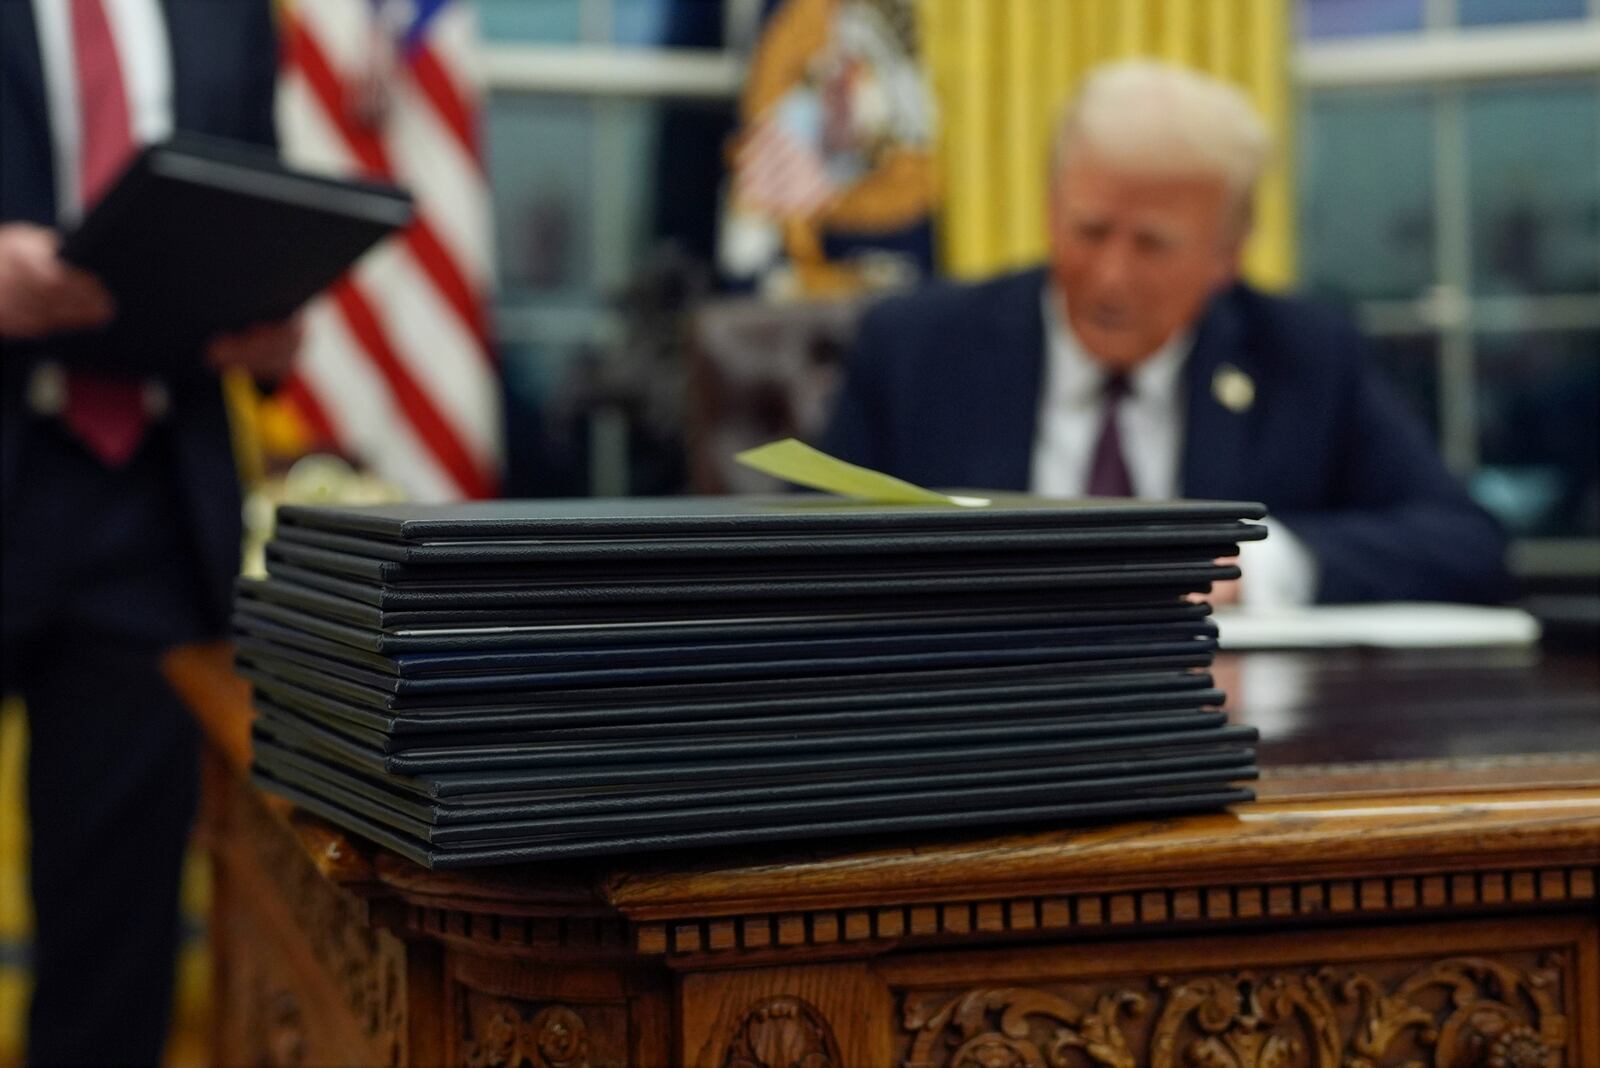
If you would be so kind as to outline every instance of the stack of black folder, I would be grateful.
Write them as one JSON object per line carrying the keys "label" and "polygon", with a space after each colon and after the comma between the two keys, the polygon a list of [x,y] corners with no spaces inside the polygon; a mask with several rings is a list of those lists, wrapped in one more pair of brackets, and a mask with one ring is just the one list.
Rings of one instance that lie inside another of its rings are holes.
{"label": "stack of black folder", "polygon": [[1215,643],[1207,607],[1186,598],[1238,573],[1213,561],[1264,535],[1259,505],[1228,502],[1049,501],[1001,496],[988,507],[866,505],[815,497],[489,502],[458,506],[284,507],[267,554],[269,578],[241,581],[235,621],[239,666],[255,686],[255,776],[265,788],[430,867],[457,867],[663,848],[1175,813],[1219,807],[1252,796],[1235,782],[1254,777],[1253,730],[1228,726],[1207,673]]}

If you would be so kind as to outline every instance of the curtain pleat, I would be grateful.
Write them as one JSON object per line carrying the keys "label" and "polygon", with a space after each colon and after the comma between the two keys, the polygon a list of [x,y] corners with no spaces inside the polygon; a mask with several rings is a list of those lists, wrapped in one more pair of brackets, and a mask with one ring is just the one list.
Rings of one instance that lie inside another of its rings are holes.
{"label": "curtain pleat", "polygon": [[1276,146],[1273,164],[1258,193],[1255,231],[1247,249],[1246,272],[1253,281],[1272,288],[1287,285],[1294,276],[1290,60],[1291,19],[1286,0],[920,0],[925,62],[942,117],[938,150],[944,193],[940,209],[940,255],[946,272],[972,278],[1041,261],[1047,252],[1046,185],[1051,132],[1060,109],[1085,72],[1104,61],[1145,55],[1188,65],[1241,85],[1269,124]]}

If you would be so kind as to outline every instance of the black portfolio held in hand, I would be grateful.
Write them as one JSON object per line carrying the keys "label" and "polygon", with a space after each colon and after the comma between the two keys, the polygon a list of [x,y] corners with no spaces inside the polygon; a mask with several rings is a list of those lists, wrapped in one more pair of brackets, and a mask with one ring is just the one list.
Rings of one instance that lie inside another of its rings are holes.
{"label": "black portfolio held in hand", "polygon": [[117,315],[108,326],[76,336],[63,355],[132,372],[173,371],[194,363],[199,348],[217,334],[284,319],[334,281],[382,238],[410,224],[413,200],[404,190],[377,183],[313,175],[293,170],[260,147],[189,134],[143,148],[86,218],[63,239],[62,257],[96,276],[116,299]]}

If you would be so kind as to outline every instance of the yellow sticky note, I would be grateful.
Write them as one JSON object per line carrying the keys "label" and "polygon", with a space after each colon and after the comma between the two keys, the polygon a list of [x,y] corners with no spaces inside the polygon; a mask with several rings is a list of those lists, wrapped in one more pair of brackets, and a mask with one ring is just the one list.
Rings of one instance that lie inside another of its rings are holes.
{"label": "yellow sticky note", "polygon": [[741,464],[793,483],[855,499],[884,504],[953,504],[966,507],[986,507],[990,502],[987,498],[944,495],[867,468],[841,461],[792,438],[775,442],[739,453],[735,458]]}

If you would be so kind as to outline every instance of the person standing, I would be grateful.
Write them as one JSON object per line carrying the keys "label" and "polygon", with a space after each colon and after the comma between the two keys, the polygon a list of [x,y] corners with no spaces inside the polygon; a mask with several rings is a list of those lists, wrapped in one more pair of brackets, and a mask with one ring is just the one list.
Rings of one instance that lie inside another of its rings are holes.
{"label": "person standing", "polygon": [[94,278],[60,260],[57,235],[88,213],[138,148],[180,129],[272,146],[277,51],[269,0],[0,0],[0,498],[0,569],[0,686],[23,697],[29,720],[28,797],[35,932],[27,1059],[29,1064],[159,1063],[170,1022],[180,866],[197,798],[197,730],[159,673],[158,656],[173,644],[222,635],[240,550],[239,495],[219,371],[238,366],[267,382],[287,373],[299,341],[298,322],[267,323],[211,340],[183,372],[154,377],[106,352],[92,353],[92,366],[65,358],[61,337],[114,320],[115,302]]}

